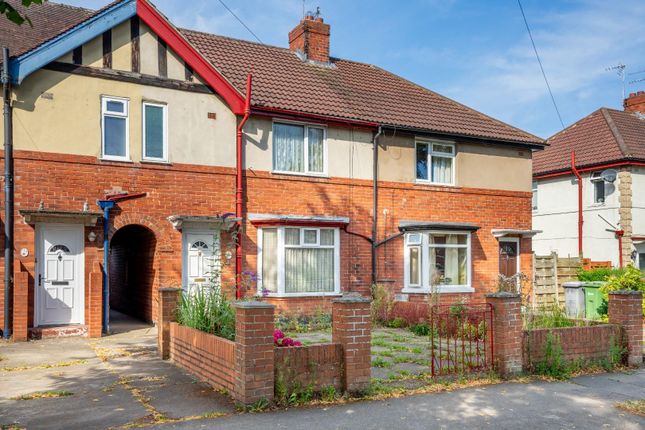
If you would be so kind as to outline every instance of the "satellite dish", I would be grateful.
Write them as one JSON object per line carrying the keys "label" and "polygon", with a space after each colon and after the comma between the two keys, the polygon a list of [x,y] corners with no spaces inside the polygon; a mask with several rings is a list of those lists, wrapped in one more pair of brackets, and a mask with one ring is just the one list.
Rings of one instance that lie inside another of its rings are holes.
{"label": "satellite dish", "polygon": [[600,176],[604,181],[610,183],[614,183],[617,177],[618,172],[614,169],[607,169],[603,171],[602,172]]}

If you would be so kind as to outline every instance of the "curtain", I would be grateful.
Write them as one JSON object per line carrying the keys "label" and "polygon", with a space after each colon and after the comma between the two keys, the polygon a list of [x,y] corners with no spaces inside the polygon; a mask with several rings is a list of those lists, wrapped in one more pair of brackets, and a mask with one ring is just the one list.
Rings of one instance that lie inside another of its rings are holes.
{"label": "curtain", "polygon": [[420,255],[420,247],[416,246],[409,248],[409,263],[410,267],[409,280],[410,284],[415,285],[419,285],[420,283],[419,275]]}
{"label": "curtain", "polygon": [[432,156],[432,182],[441,183],[452,183],[452,163],[453,159],[451,158],[435,156]]}
{"label": "curtain", "polygon": [[267,291],[273,292],[277,292],[277,233],[277,229],[263,229],[262,256],[262,288]]}
{"label": "curtain", "polygon": [[334,249],[318,248],[285,248],[285,293],[313,292],[334,292]]}
{"label": "curtain", "polygon": [[274,124],[273,133],[274,133],[273,140],[274,144],[273,148],[274,152],[274,169],[279,171],[298,172],[304,172],[304,127],[295,125],[285,124]]}
{"label": "curtain", "polygon": [[309,154],[308,167],[310,172],[322,173],[324,170],[324,133],[323,129],[317,128],[308,128],[308,156]]}

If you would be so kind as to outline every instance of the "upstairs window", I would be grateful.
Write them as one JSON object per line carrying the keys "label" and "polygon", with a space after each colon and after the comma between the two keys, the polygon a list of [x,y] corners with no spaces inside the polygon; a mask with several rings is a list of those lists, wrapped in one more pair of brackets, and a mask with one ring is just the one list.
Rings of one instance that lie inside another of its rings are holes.
{"label": "upstairs window", "polygon": [[533,181],[532,184],[532,210],[537,212],[538,208],[538,185],[537,181]]}
{"label": "upstairs window", "polygon": [[143,156],[144,160],[159,161],[167,161],[167,105],[145,102],[143,104]]}
{"label": "upstairs window", "polygon": [[129,121],[129,103],[127,99],[107,97],[102,97],[102,120],[101,124],[102,130],[102,158],[116,160],[129,160],[129,141],[128,137]]}
{"label": "upstairs window", "polygon": [[606,196],[605,193],[605,182],[601,176],[601,172],[595,172],[591,174],[591,179],[593,191],[593,204],[604,204]]}
{"label": "upstairs window", "polygon": [[315,175],[324,175],[326,171],[326,130],[321,127],[282,123],[274,123],[273,128],[273,171],[283,173],[295,173]]}
{"label": "upstairs window", "polygon": [[417,141],[416,146],[416,179],[421,182],[426,182],[436,184],[441,184],[454,185],[454,163],[455,149],[454,144],[421,141]]}
{"label": "upstairs window", "polygon": [[315,295],[336,294],[340,293],[340,275],[339,232],[338,228],[280,227],[267,227],[259,230],[259,265],[258,270],[259,280],[258,284],[260,293],[275,295]]}

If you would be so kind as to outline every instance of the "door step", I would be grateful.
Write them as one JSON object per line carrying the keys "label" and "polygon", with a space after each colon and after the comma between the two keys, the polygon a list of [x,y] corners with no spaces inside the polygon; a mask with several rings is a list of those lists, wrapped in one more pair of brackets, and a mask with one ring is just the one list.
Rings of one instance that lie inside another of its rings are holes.
{"label": "door step", "polygon": [[66,337],[87,336],[88,330],[86,325],[66,325],[62,326],[35,327],[30,329],[30,335],[31,339],[46,339],[51,338]]}

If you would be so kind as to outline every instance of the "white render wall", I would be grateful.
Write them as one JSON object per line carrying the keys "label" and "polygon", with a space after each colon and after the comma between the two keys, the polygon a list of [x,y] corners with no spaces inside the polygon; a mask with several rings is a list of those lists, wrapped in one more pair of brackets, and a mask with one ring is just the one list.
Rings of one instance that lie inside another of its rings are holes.
{"label": "white render wall", "polygon": [[[533,250],[538,255],[546,255],[554,251],[563,257],[578,255],[578,186],[574,176],[570,175],[545,179],[538,181],[538,209],[533,214],[533,229],[544,231],[533,238]],[[583,175],[583,253],[585,258],[590,258],[595,261],[610,261],[617,266],[619,261],[618,252],[618,242],[613,233],[605,230],[612,228],[600,216],[604,218],[615,227],[619,229],[618,196],[618,183],[611,184],[607,183],[605,188],[606,200],[604,204],[593,204],[593,188],[590,180],[591,172]]]}

